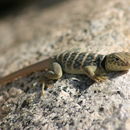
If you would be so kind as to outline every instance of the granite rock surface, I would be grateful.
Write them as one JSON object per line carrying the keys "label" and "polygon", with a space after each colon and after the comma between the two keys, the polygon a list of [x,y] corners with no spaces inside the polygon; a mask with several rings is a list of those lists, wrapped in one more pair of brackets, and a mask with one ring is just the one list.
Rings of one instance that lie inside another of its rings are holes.
{"label": "granite rock surface", "polygon": [[[14,14],[11,13],[4,17],[0,17],[0,76],[3,76],[31,64],[44,59],[66,49],[79,48],[85,51],[106,54],[114,52],[126,51],[130,52],[130,15],[129,0],[107,0],[109,1],[101,0],[83,0],[77,1],[71,0],[63,1],[62,2],[49,6],[45,8],[44,3],[32,4]],[[51,130],[61,129],[72,130],[78,129],[89,130],[114,130],[118,129],[123,130],[130,130],[130,72],[123,75],[117,76],[105,82],[101,83],[95,83],[85,76],[64,74],[62,78],[54,82],[53,87],[46,90],[45,96],[41,96],[42,83],[39,83],[39,79],[42,75],[42,73],[36,73],[13,82],[3,87],[0,91],[0,128],[4,130],[9,129],[30,129],[34,130],[36,129]]]}

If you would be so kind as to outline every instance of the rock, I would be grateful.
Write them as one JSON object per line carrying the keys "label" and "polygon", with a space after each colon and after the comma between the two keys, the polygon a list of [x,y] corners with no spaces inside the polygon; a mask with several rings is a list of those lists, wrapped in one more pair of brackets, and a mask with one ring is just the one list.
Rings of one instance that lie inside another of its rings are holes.
{"label": "rock", "polygon": [[[130,52],[130,34],[129,30],[130,26],[130,20],[129,16],[130,12],[129,7],[129,0],[124,1],[120,0],[110,0],[106,1],[102,0],[72,1],[70,0],[46,9],[46,10],[39,9],[39,10],[34,7],[25,10],[26,14],[20,14],[12,19],[13,18],[3,19],[4,23],[0,23],[1,28],[0,33],[1,42],[0,49],[0,74],[4,75],[28,65],[36,62],[52,55],[62,50],[70,48],[80,48],[89,52],[93,52],[105,54],[108,54],[113,52],[126,51]],[[2,96],[0,100],[4,99],[4,104],[1,100],[2,109],[7,107],[8,111],[0,110],[4,115],[0,114],[1,118],[0,125],[0,129],[89,129],[116,130],[114,129],[126,130],[130,129],[130,89],[130,72],[126,73],[126,74],[114,77],[106,82],[100,83],[95,83],[85,76],[64,74],[62,78],[55,82],[53,88],[48,88],[44,97],[41,94],[41,85],[38,80],[42,73],[36,73],[13,82],[5,86],[1,91],[1,95],[7,94],[6,99]]]}

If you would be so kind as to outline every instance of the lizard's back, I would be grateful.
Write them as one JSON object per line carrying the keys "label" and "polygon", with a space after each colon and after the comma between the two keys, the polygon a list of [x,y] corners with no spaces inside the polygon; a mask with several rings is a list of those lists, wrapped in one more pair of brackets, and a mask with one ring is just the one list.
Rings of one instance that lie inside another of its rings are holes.
{"label": "lizard's back", "polygon": [[82,69],[86,66],[100,66],[102,60],[104,56],[102,55],[97,54],[93,53],[89,53],[77,51],[66,51],[56,56],[55,57],[56,62],[58,62],[62,67],[63,71],[67,72],[65,73],[80,74],[85,74],[84,70]]}

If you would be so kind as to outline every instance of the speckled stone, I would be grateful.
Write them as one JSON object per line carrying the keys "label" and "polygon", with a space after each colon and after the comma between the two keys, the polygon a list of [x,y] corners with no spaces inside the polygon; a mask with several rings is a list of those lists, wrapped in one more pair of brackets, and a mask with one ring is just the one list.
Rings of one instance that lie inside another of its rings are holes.
{"label": "speckled stone", "polygon": [[[37,5],[27,6],[24,10],[11,14],[6,17],[0,19],[0,76],[2,76],[19,69],[25,66],[46,58],[55,54],[62,50],[76,48],[80,48],[88,52],[107,54],[114,52],[125,51],[130,51],[130,10],[129,6],[130,4],[129,0],[106,0],[108,1],[100,0],[83,0],[77,1],[69,0],[52,5],[47,8],[42,7],[42,4]],[[0,107],[0,129],[21,129],[19,130],[27,129],[62,129],[73,130],[77,129],[82,130],[116,130],[114,129],[123,130],[130,130],[130,124],[130,72],[123,75],[113,74],[113,78],[105,82],[99,84],[95,83],[85,76],[64,74],[62,78],[57,81],[55,81],[50,85],[55,86],[47,89],[44,97],[41,96],[41,83],[39,83],[39,79],[42,75],[42,73],[38,73],[25,77],[5,86],[0,92]]]}

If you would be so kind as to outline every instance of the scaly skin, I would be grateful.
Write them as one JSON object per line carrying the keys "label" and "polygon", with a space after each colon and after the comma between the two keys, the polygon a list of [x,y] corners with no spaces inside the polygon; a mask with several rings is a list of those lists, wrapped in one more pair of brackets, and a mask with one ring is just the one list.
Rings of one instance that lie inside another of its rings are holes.
{"label": "scaly skin", "polygon": [[60,54],[55,56],[48,59],[22,69],[9,75],[4,77],[0,79],[0,85],[2,85],[10,82],[21,77],[28,75],[34,72],[41,71],[43,71],[44,78],[49,79],[60,79],[58,78],[62,77],[62,71],[73,74],[84,74],[91,78],[93,80],[97,82],[101,82],[107,79],[108,78],[107,75],[108,72],[117,71],[126,71],[130,69],[130,53],[126,52],[113,53],[105,56],[103,55],[92,53],[81,52],[77,50],[73,51],[72,50],[70,51],[66,51]]}
{"label": "scaly skin", "polygon": [[106,56],[106,60],[105,67],[107,71],[126,71],[130,69],[130,53],[126,52],[120,52],[116,53],[113,53]]}

